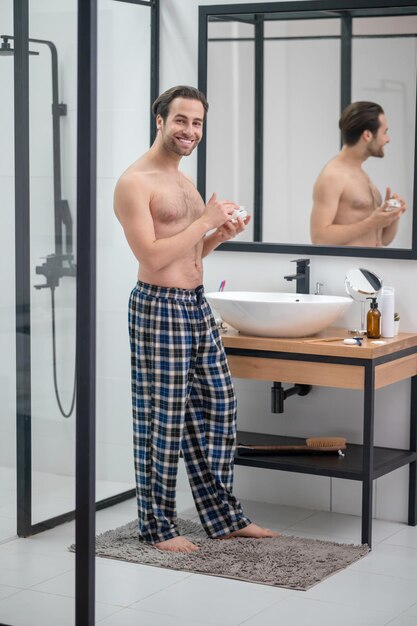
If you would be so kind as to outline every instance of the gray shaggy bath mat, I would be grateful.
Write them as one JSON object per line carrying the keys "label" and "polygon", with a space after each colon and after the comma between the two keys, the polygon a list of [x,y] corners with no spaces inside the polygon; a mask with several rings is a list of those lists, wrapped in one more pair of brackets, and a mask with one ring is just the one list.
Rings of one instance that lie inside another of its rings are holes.
{"label": "gray shaggy bath mat", "polygon": [[[227,540],[217,540],[209,539],[199,524],[189,520],[179,520],[178,527],[181,534],[199,546],[199,550],[192,553],[177,553],[158,550],[138,539],[137,530],[137,520],[120,527],[100,534],[96,539],[96,552],[97,556],[177,570],[237,579],[243,581],[301,590],[306,590],[366,555],[369,550],[367,545],[351,545],[312,539],[283,536],[259,540],[244,538],[235,538]],[[68,550],[76,551],[73,544]]]}

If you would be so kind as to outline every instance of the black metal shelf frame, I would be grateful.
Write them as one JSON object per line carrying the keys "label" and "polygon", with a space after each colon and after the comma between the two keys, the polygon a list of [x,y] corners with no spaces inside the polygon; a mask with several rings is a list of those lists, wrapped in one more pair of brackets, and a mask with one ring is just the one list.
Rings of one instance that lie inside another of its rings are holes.
{"label": "black metal shelf frame", "polygon": [[[417,353],[417,345],[374,359],[366,358],[357,358],[260,350],[252,350],[226,347],[226,354],[244,357],[261,358],[360,366],[364,368],[362,445],[349,444],[345,457],[316,455],[284,456],[252,456],[241,454],[236,456],[235,463],[241,465],[355,480],[362,482],[362,521],[361,540],[372,548],[372,490],[373,480],[404,466],[409,465],[408,525],[417,526],[417,375],[411,376],[409,450],[392,449],[374,446],[375,370],[377,366]],[[301,439],[256,433],[239,432],[239,443],[268,444],[298,443]]]}
{"label": "black metal shelf frame", "polygon": [[[199,38],[198,81],[199,89],[206,93],[207,87],[208,36],[208,21],[240,21],[254,26],[254,65],[255,69],[254,106],[254,151],[253,242],[232,241],[221,244],[217,250],[244,252],[322,255],[401,259],[417,260],[417,100],[416,98],[414,166],[413,205],[414,215],[410,249],[392,248],[362,248],[356,247],[262,242],[263,175],[263,153],[264,55],[263,50],[264,42],[270,38],[264,37],[264,24],[266,20],[340,19],[341,25],[340,38],[341,45],[340,68],[340,108],[341,112],[351,101],[352,55],[352,19],[360,17],[400,16],[417,13],[416,4],[407,0],[397,0],[394,6],[392,0],[304,0],[297,2],[274,2],[199,6]],[[207,141],[205,135],[198,146],[197,169],[197,187],[204,199],[206,194]],[[310,39],[337,38],[333,37],[310,37]],[[297,36],[290,39],[305,39]]]}
{"label": "black metal shelf frame", "polygon": [[[362,481],[363,476],[362,469],[362,463],[364,451],[362,445],[349,443],[343,457],[333,454],[318,454],[294,455],[288,454],[253,456],[240,453],[235,457],[235,464],[240,465],[256,467],[314,475],[341,478],[351,480]],[[405,465],[417,460],[417,453],[413,451],[382,447],[374,447],[374,454],[373,479],[383,476]],[[297,445],[304,444],[305,440],[301,438],[278,436],[242,431],[238,431],[238,442],[248,445]]]}
{"label": "black metal shelf frame", "polygon": [[[13,0],[14,44],[14,116],[15,228],[16,374],[16,453],[17,493],[17,532],[20,537],[26,537],[76,518],[76,626],[93,626],[95,609],[95,511],[135,495],[133,489],[95,503],[95,368],[96,254],[96,207],[97,41],[97,0],[78,0],[77,143],[77,293],[76,320],[77,400],[76,431],[76,509],[36,524],[32,524],[31,367],[30,202],[29,131],[29,0]],[[159,0],[114,0],[148,7],[151,12],[151,44],[150,105],[157,96],[159,89]],[[155,137],[154,123],[151,116],[150,142]]]}

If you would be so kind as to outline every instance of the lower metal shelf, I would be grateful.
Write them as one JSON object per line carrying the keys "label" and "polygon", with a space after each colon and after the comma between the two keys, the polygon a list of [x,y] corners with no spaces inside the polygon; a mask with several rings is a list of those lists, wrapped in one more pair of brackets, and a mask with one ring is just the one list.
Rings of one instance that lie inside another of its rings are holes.
{"label": "lower metal shelf", "polygon": [[[281,453],[273,455],[253,456],[236,454],[235,464],[239,465],[272,469],[293,472],[334,477],[361,481],[363,477],[363,455],[364,449],[362,445],[348,443],[344,458],[336,454],[314,454],[310,453],[302,454]],[[391,472],[398,468],[417,460],[417,453],[407,450],[379,447],[373,447],[374,458],[372,479],[375,479]],[[240,431],[238,431],[237,442],[248,445],[297,445],[305,443],[305,439]]]}

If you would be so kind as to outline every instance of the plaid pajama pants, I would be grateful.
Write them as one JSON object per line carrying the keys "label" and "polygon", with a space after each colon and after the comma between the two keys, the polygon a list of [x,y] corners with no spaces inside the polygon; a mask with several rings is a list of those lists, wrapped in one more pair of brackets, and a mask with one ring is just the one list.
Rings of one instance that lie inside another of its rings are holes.
{"label": "plaid pajama pants", "polygon": [[209,537],[220,537],[247,526],[251,522],[244,515],[240,504],[232,494],[234,452],[236,435],[236,398],[221,339],[209,306],[203,295],[203,287],[191,290],[153,286],[139,281],[131,293],[129,304],[129,326],[131,353],[134,453],[140,538],[152,544],[178,536],[175,498],[178,463],[181,447],[196,507],[204,528]]}

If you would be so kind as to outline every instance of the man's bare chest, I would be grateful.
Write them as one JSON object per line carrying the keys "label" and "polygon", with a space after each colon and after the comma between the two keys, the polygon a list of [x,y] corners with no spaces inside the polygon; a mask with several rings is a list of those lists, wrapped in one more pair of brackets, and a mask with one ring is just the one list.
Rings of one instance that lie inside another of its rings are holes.
{"label": "man's bare chest", "polygon": [[381,204],[382,199],[378,190],[366,175],[361,176],[355,176],[349,177],[346,181],[345,187],[341,199],[341,206],[349,208],[353,210],[364,211],[368,212],[372,211]]}
{"label": "man's bare chest", "polygon": [[200,216],[204,209],[204,204],[199,193],[191,183],[185,184],[165,184],[161,183],[155,191],[153,197],[151,204],[151,212],[155,221],[162,223],[191,223]]}

